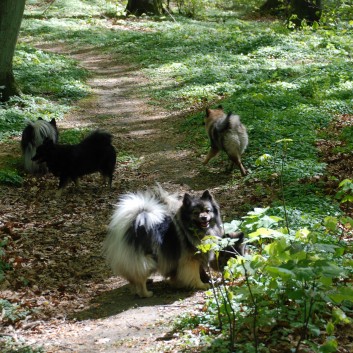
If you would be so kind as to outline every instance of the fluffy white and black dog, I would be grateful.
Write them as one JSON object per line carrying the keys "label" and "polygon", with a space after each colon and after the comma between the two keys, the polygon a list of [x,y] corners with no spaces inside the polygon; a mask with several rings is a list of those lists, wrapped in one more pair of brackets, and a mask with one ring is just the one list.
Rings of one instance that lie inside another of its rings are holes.
{"label": "fluffy white and black dog", "polygon": [[197,247],[205,236],[212,235],[222,237],[222,227],[219,207],[209,191],[204,191],[201,197],[191,196],[186,192],[181,201],[176,195],[171,195],[158,186],[155,190],[146,192],[128,193],[122,196],[117,204],[109,226],[108,234],[103,247],[103,251],[115,275],[120,275],[129,281],[132,293],[142,297],[150,297],[154,294],[146,288],[146,281],[152,273],[158,272],[170,280],[170,284],[174,287],[181,288],[200,289],[204,290],[209,288],[209,284],[202,281],[201,277],[210,259],[208,254],[199,253]]}
{"label": "fluffy white and black dog", "polygon": [[54,142],[52,143],[57,143],[58,139],[58,132],[55,119],[54,118],[49,122],[40,118],[36,122],[29,121],[27,125],[24,129],[22,133],[21,143],[21,147],[24,159],[24,167],[27,172],[33,174],[43,174],[47,172],[47,168],[46,164],[40,163],[32,160],[36,153],[38,147],[43,144],[44,141],[48,139]]}

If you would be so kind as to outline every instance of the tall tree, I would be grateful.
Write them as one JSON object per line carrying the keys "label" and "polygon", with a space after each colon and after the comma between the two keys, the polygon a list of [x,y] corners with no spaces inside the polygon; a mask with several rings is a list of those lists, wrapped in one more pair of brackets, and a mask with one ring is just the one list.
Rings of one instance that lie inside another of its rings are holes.
{"label": "tall tree", "polygon": [[315,21],[319,21],[321,17],[322,7],[321,0],[290,0],[291,10],[291,14],[297,16],[297,20],[293,20],[298,27],[304,19],[308,24],[312,24]]}
{"label": "tall tree", "polygon": [[160,15],[162,14],[164,10],[163,9],[162,0],[128,0],[128,3],[126,9],[127,14],[132,14],[137,16],[141,16],[143,13],[148,14],[156,15]]}
{"label": "tall tree", "polygon": [[18,95],[20,92],[15,80],[13,73],[13,58],[20,27],[25,7],[25,0],[0,0],[0,75],[0,101],[7,101],[11,96]]}
{"label": "tall tree", "polygon": [[303,20],[306,20],[308,24],[312,24],[315,21],[319,21],[321,16],[322,6],[321,0],[267,0],[260,8],[260,13],[265,14],[277,15],[281,16],[285,16],[293,22],[296,26],[300,26]]}

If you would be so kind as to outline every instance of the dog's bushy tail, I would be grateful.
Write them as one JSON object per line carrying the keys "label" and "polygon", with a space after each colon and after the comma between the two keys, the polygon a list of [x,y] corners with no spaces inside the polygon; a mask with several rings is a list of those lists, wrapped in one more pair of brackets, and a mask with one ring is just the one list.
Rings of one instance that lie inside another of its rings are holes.
{"label": "dog's bushy tail", "polygon": [[140,193],[129,193],[122,196],[117,204],[108,229],[108,235],[103,245],[103,251],[108,263],[112,268],[114,272],[119,273],[122,264],[127,262],[121,260],[127,256],[128,244],[137,250],[138,245],[147,246],[153,246],[153,237],[149,237],[155,230],[160,225],[164,223],[169,214],[168,206],[160,201],[153,192],[142,192]]}
{"label": "dog's bushy tail", "polygon": [[229,113],[228,113],[226,117],[223,119],[218,120],[218,121],[215,127],[218,133],[221,133],[225,131],[230,128],[230,120],[233,114],[231,112]]}
{"label": "dog's bushy tail", "polygon": [[112,135],[109,133],[97,130],[96,130],[83,139],[81,143],[82,145],[97,146],[111,145],[112,141]]}

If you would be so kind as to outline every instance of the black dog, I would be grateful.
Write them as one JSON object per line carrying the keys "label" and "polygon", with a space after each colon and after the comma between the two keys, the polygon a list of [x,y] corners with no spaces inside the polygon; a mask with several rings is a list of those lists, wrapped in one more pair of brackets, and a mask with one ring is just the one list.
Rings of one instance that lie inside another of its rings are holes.
{"label": "black dog", "polygon": [[50,172],[60,178],[59,185],[59,193],[67,184],[71,180],[77,184],[79,177],[96,172],[100,172],[105,180],[108,176],[110,188],[112,185],[113,174],[116,162],[116,153],[115,148],[111,145],[112,138],[111,134],[99,131],[94,131],[77,145],[66,145],[54,144],[52,140],[46,139],[42,145],[38,147],[35,155],[31,160],[41,163],[45,162]]}
{"label": "black dog", "polygon": [[[223,272],[225,267],[229,259],[233,257],[234,258],[238,256],[244,256],[246,253],[246,245],[242,242],[244,242],[244,232],[231,232],[233,233],[226,234],[222,237],[222,241],[226,240],[227,245],[222,249],[219,252],[218,256],[213,256],[209,263],[210,268],[214,270],[219,272]],[[201,280],[205,283],[210,283],[210,275],[206,272],[204,268],[201,268],[200,273]]]}
{"label": "black dog", "polygon": [[224,235],[223,239],[228,239],[228,245],[219,252],[218,259],[214,258],[210,263],[210,266],[215,270],[219,271],[223,271],[227,263],[230,258],[239,256],[244,256],[246,252],[246,247],[244,243],[244,232],[234,232],[236,233],[231,233]]}

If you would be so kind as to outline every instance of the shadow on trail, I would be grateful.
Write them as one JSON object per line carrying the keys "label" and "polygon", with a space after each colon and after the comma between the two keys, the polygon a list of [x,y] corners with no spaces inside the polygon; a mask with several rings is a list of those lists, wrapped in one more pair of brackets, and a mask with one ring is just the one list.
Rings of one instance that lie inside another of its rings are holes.
{"label": "shadow on trail", "polygon": [[[221,187],[225,187],[231,180],[234,184],[238,179],[241,180],[240,172],[238,178],[237,177],[237,171],[233,172],[225,171],[221,168],[214,168],[211,170],[205,170],[205,167],[201,167],[195,174],[196,175],[188,176],[181,175],[177,182],[188,185],[195,190],[212,189]],[[234,178],[233,173],[236,173]]]}
{"label": "shadow on trail", "polygon": [[148,286],[154,293],[153,297],[149,298],[140,298],[131,294],[128,285],[125,285],[117,289],[105,292],[99,295],[92,300],[89,308],[77,313],[70,315],[70,319],[84,320],[93,319],[101,319],[110,317],[121,313],[130,309],[153,306],[167,306],[193,295],[193,291],[182,290],[178,290],[169,286],[166,282],[162,281],[149,283]]}

